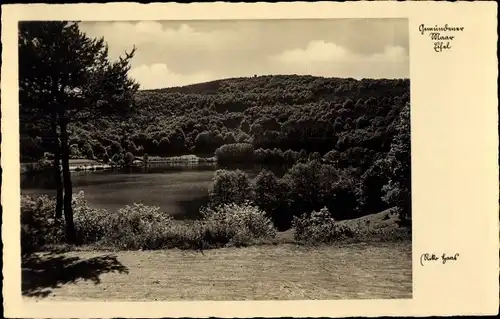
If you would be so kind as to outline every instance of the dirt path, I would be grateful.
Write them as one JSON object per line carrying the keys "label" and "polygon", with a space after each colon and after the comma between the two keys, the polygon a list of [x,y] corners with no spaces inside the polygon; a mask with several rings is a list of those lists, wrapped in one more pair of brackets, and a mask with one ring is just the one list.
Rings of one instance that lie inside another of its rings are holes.
{"label": "dirt path", "polygon": [[61,254],[37,254],[23,260],[23,295],[30,298],[69,300],[139,300],[143,301],[166,300],[225,300],[310,299],[383,298],[412,298],[412,277],[411,242],[378,244],[358,244],[341,247],[330,247],[306,248],[292,245],[258,246],[243,248],[227,248],[200,252],[175,250],[106,252],[72,252]]}

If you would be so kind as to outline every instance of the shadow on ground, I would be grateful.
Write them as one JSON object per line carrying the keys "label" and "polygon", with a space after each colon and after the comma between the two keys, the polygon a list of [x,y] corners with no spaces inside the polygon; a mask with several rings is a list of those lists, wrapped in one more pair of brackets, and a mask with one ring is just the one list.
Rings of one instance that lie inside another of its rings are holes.
{"label": "shadow on ground", "polygon": [[96,285],[100,283],[100,275],[111,272],[115,272],[128,274],[128,268],[120,263],[114,255],[106,255],[87,259],[83,259],[76,257],[69,257],[56,253],[49,253],[47,254],[31,254],[22,256],[22,292],[23,296],[34,297],[47,297],[55,289],[67,284],[74,283],[78,281],[91,281]]}

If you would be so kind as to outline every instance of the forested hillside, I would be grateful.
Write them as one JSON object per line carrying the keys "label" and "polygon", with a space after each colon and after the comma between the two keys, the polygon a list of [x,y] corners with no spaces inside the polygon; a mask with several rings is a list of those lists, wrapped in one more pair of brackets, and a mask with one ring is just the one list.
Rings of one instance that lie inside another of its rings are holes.
{"label": "forested hillside", "polygon": [[[220,164],[229,163],[276,165],[289,167],[283,179],[263,170],[252,185],[247,185],[247,178],[237,171],[215,176],[212,197],[215,203],[254,201],[273,217],[274,224],[289,227],[293,217],[326,206],[334,218],[345,219],[376,213],[394,206],[401,207],[402,219],[411,218],[411,209],[409,80],[359,80],[290,75],[227,79],[177,88],[140,91],[135,96],[135,112],[126,120],[115,121],[102,119],[72,126],[70,139],[71,155],[75,158],[88,157],[123,165],[135,156],[172,156],[192,153],[202,156],[215,156]],[[31,121],[21,124],[22,136],[21,147],[23,160],[34,161],[50,156],[50,135],[45,135],[41,125]]]}
{"label": "forested hillside", "polygon": [[[295,158],[316,152],[323,155],[329,152],[347,166],[368,166],[373,160],[389,150],[394,131],[394,124],[402,107],[409,101],[409,80],[360,80],[291,75],[227,79],[175,88],[139,91],[136,96],[136,113],[126,121],[114,122],[107,120],[99,120],[71,127],[71,151],[74,158],[95,158],[119,162],[126,158],[127,152],[141,157],[145,152],[150,156],[170,156],[190,153],[212,157],[216,149],[225,144],[241,143],[230,149],[248,148],[263,161],[283,160]],[[21,161],[35,161],[41,159],[47,151],[50,138],[36,122],[21,120]],[[226,158],[221,154],[220,159]]]}

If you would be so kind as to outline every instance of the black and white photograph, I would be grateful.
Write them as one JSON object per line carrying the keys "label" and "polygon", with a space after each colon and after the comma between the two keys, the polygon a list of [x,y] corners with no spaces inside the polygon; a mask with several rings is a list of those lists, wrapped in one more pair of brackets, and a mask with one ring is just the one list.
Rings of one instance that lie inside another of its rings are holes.
{"label": "black and white photograph", "polygon": [[22,294],[27,300],[95,301],[258,300],[412,299],[412,244],[409,45],[408,18],[341,18],[335,19],[104,21],[22,21],[18,23]]}

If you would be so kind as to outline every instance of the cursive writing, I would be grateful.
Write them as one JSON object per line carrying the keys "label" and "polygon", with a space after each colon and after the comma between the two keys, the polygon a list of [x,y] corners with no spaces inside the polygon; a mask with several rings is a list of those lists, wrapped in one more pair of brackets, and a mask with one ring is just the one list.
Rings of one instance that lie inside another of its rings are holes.
{"label": "cursive writing", "polygon": [[422,24],[419,26],[419,30],[423,36],[425,32],[445,32],[450,31],[454,32],[459,31],[464,31],[464,27],[463,26],[457,27],[452,26],[448,26],[448,24],[443,25],[445,26],[440,26],[436,25],[433,27],[429,27],[424,25],[426,24]]}
{"label": "cursive writing", "polygon": [[444,252],[443,254],[439,256],[433,253],[425,253],[420,256],[420,262],[421,266],[424,266],[424,263],[429,262],[439,262],[439,260],[442,264],[446,264],[449,261],[457,261],[459,256],[460,256],[458,252],[453,255],[446,255]]}
{"label": "cursive writing", "polygon": [[443,253],[441,257],[442,263],[445,264],[446,264],[447,261],[457,261],[457,260],[459,256],[459,254],[457,253],[452,256],[445,256],[447,255]]}
{"label": "cursive writing", "polygon": [[449,26],[447,23],[443,26],[434,25],[436,26],[427,26],[424,24],[420,24],[419,29],[421,35],[425,35],[427,32],[433,44],[434,48],[433,46],[435,52],[441,52],[450,50],[452,47],[451,42],[456,39],[456,36],[448,33],[453,32],[459,32],[464,31],[464,26]]}

